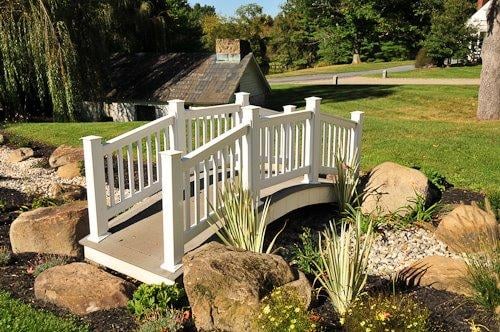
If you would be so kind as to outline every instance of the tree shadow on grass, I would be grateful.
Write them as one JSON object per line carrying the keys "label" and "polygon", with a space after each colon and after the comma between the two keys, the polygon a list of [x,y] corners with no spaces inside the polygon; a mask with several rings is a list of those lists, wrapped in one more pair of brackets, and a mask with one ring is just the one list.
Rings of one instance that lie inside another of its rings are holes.
{"label": "tree shadow on grass", "polygon": [[380,98],[388,96],[394,93],[397,87],[393,85],[305,85],[300,85],[294,86],[292,85],[285,88],[279,87],[274,88],[265,106],[277,110],[281,110],[282,106],[292,104],[301,107],[305,106],[305,98],[313,96],[320,97],[327,101],[339,102],[356,100],[368,98]]}

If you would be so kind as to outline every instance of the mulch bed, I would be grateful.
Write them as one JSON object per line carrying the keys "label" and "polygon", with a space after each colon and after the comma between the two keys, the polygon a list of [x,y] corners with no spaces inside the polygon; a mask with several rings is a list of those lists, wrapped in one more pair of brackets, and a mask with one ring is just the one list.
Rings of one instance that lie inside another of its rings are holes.
{"label": "mulch bed", "polygon": [[[76,317],[65,310],[48,303],[35,299],[33,290],[34,278],[29,271],[39,259],[39,254],[22,254],[14,256],[14,261],[8,266],[0,268],[0,289],[9,291],[13,297],[30,304],[35,308],[49,311],[61,317],[71,317],[81,322],[89,325],[92,331],[132,331],[137,328],[137,324],[132,315],[124,308],[95,312],[83,317]],[[496,331],[498,327],[493,315],[487,312],[467,298],[454,294],[429,288],[422,288],[410,289],[398,288],[397,291],[409,294],[431,310],[431,321],[432,331],[469,331],[468,321],[483,325],[492,331]],[[340,216],[332,205],[321,205],[299,209],[291,213],[269,226],[268,231],[268,242],[286,224],[284,231],[280,236],[276,244],[279,253],[289,260],[290,256],[289,248],[294,244],[300,244],[299,234],[303,232],[303,227],[308,227],[315,231],[320,231],[333,219],[338,220]],[[339,330],[338,318],[329,302],[323,295],[313,302],[312,311],[321,317],[320,323],[329,331]],[[448,204],[467,203],[484,199],[484,195],[460,189],[452,188],[443,193],[442,202]],[[14,211],[7,213],[0,214],[0,246],[10,246],[9,235],[9,228],[11,223],[18,214]],[[376,277],[370,277],[368,284],[369,292],[373,294],[390,291],[392,285],[389,281]],[[13,205],[20,204],[27,199],[18,193],[11,193]]]}

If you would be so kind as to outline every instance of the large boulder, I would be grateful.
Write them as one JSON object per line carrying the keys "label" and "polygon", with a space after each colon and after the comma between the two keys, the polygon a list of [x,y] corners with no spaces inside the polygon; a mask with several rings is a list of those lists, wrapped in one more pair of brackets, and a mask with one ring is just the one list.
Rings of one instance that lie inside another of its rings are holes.
{"label": "large boulder", "polygon": [[420,171],[391,162],[384,162],[373,169],[369,175],[368,181],[363,191],[363,201],[361,206],[363,213],[369,213],[373,215],[387,215],[393,213],[397,213],[402,216],[406,215],[408,212],[407,206],[414,206],[419,195],[428,202],[431,198],[432,194],[427,177]]}
{"label": "large boulder", "polygon": [[126,306],[129,299],[135,288],[131,283],[110,274],[93,265],[77,262],[72,264],[57,266],[49,269],[43,272],[36,278],[34,286],[35,297],[39,299],[67,309],[73,313],[79,315],[85,315],[98,310],[104,310]]}
{"label": "large boulder", "polygon": [[32,252],[72,256],[80,256],[82,252],[82,247],[77,243],[80,239],[89,234],[87,203],[86,201],[77,201],[60,206],[41,208],[23,213],[13,222],[10,228],[10,240],[12,247],[14,253]]}
{"label": "large boulder", "polygon": [[467,279],[468,272],[466,263],[460,259],[441,256],[427,256],[402,270],[399,274],[399,279],[409,286],[424,286],[468,296],[474,293]]}
{"label": "large boulder", "polygon": [[187,254],[183,259],[184,273],[184,284],[193,313],[196,326],[199,330],[246,331],[255,331],[254,322],[260,309],[261,300],[276,287],[285,286],[291,291],[296,290],[296,294],[301,298],[305,307],[309,307],[311,294],[311,287],[308,281],[303,275],[299,277],[298,273],[289,266],[280,256],[250,252],[223,245],[215,242],[211,242]]}
{"label": "large boulder", "polygon": [[23,161],[34,156],[34,152],[32,148],[23,147],[25,148],[21,148],[11,151],[8,156],[8,161],[12,163],[15,163]]}
{"label": "large boulder", "polygon": [[440,222],[435,232],[436,237],[447,245],[452,251],[459,252],[469,253],[482,251],[486,249],[485,246],[489,247],[494,246],[498,238],[498,224],[493,213],[484,210],[480,208],[475,204],[471,205],[465,205],[461,204],[443,217]]}
{"label": "large boulder", "polygon": [[79,148],[71,147],[66,145],[62,145],[55,149],[49,158],[49,163],[52,168],[56,168],[72,163],[77,163],[83,160],[84,156],[83,149]]}
{"label": "large boulder", "polygon": [[72,179],[76,177],[81,176],[81,165],[78,161],[73,163],[69,163],[59,167],[57,170],[57,175],[62,178],[67,179]]}
{"label": "large boulder", "polygon": [[53,182],[49,188],[49,196],[55,199],[66,201],[70,201],[81,200],[85,199],[86,195],[86,189],[83,187],[78,185],[59,183]]}

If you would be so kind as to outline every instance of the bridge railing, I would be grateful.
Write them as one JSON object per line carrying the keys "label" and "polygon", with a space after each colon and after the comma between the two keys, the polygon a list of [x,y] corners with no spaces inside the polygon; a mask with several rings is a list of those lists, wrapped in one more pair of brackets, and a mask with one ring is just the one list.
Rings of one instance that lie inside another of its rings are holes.
{"label": "bridge railing", "polygon": [[335,154],[342,150],[344,160],[353,162],[357,161],[346,157],[359,157],[363,112],[352,112],[350,120],[334,116],[320,114],[320,98],[312,97],[306,99],[306,109],[297,111],[294,105],[285,106],[283,114],[269,115],[257,106],[243,106],[233,127],[224,132],[184,155],[182,150],[161,151],[164,257],[162,268],[174,273],[180,268],[185,245],[210,227],[211,210],[220,208],[217,201],[218,190],[223,187],[227,180],[238,178],[245,189],[252,191],[258,197],[260,190],[304,175],[304,183],[317,183],[320,174],[335,173]]}
{"label": "bridge railing", "polygon": [[83,137],[85,171],[86,177],[90,232],[88,239],[95,242],[101,242],[109,233],[109,220],[125,211],[140,201],[162,190],[161,180],[162,174],[160,152],[174,150],[189,152],[203,146],[212,140],[235,126],[240,120],[241,107],[249,105],[249,93],[236,93],[235,103],[208,107],[185,109],[183,100],[175,100],[169,101],[168,105],[161,105],[157,107],[166,108],[167,115],[105,142],[98,136]]}

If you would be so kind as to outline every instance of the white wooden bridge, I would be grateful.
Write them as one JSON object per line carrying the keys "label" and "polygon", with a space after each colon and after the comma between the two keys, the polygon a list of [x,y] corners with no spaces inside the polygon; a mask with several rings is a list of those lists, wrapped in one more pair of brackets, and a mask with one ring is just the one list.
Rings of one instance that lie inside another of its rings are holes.
{"label": "white wooden bridge", "polygon": [[239,92],[235,104],[185,109],[183,100],[174,100],[163,106],[167,115],[108,141],[103,143],[101,137],[91,136],[83,138],[90,228],[90,235],[79,242],[83,245],[86,258],[146,283],[172,283],[182,272],[182,258],[185,253],[197,247],[215,233],[209,221],[214,216],[210,206],[217,208],[217,192],[228,181],[238,178],[242,185],[257,195],[259,200],[270,198],[269,223],[294,210],[309,205],[334,202],[331,185],[324,175],[336,173],[335,154],[342,150],[344,161],[359,158],[363,112],[351,112],[351,119],[320,113],[320,98],[307,97],[305,110],[298,110],[292,105],[284,106],[284,113],[249,105],[249,93]]}

